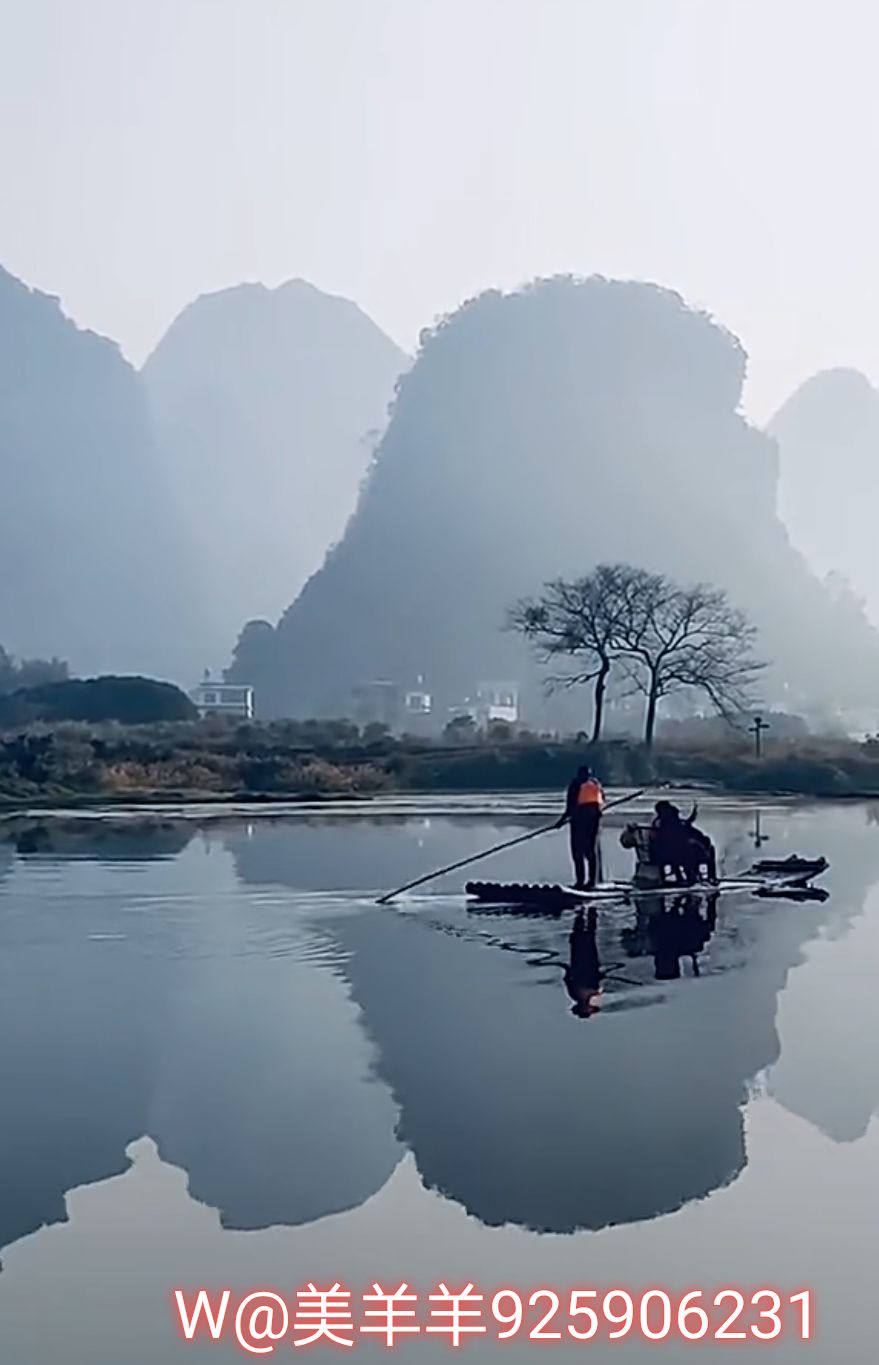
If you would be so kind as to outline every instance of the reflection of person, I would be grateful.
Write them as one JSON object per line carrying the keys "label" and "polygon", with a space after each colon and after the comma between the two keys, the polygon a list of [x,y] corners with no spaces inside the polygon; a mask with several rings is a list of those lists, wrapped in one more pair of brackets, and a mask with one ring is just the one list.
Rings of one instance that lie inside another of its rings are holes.
{"label": "reflection of person", "polygon": [[717,893],[707,899],[705,918],[701,913],[700,898],[693,894],[677,896],[671,902],[670,906],[661,908],[649,919],[649,935],[657,980],[671,980],[681,978],[681,958],[690,957],[694,976],[699,974],[698,955],[703,951],[716,926],[717,916]]}
{"label": "reflection of person", "polygon": [[679,979],[681,975],[681,957],[691,957],[694,976],[699,974],[698,956],[704,949],[716,928],[718,892],[714,892],[704,898],[694,893],[685,893],[672,897],[635,897],[636,919],[634,926],[621,931],[621,940],[628,957],[652,956],[657,980]]}
{"label": "reflection of person", "polygon": [[577,911],[569,939],[570,949],[570,959],[564,973],[565,986],[573,1002],[572,1013],[582,1018],[588,1018],[600,1009],[601,981],[602,976],[596,941],[597,915],[595,908],[591,907],[585,920],[583,910]]}
{"label": "reflection of person", "polygon": [[[581,890],[595,886],[597,878],[597,842],[604,796],[601,785],[593,775],[590,768],[584,765],[580,767],[567,788],[565,811],[557,823],[560,829],[566,822],[570,822],[570,840],[576,888]],[[588,863],[588,883],[585,877]]]}

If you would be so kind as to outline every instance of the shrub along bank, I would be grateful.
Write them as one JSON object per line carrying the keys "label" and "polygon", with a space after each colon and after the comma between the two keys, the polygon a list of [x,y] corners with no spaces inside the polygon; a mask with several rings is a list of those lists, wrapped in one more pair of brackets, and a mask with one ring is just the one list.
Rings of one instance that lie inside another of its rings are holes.
{"label": "shrub along bank", "polygon": [[374,726],[362,732],[348,722],[245,724],[210,720],[146,725],[45,723],[0,732],[0,800],[11,806],[27,802],[204,798],[279,799],[287,797],[366,796],[378,792],[562,789],[579,763],[590,762],[607,786],[648,786],[661,783],[706,786],[733,793],[786,793],[816,796],[879,796],[879,740],[856,742],[799,737],[769,744],[759,760],[747,743],[665,744],[650,751],[634,742],[614,741],[592,746],[573,741],[550,741],[534,737],[498,742],[483,740],[461,744],[390,738]]}

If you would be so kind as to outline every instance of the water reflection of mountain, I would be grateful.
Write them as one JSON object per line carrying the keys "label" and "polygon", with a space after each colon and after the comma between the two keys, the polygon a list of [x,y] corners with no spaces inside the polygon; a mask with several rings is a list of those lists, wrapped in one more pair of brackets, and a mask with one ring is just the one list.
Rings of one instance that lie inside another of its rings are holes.
{"label": "water reflection of mountain", "polygon": [[83,825],[72,844],[55,831],[49,848],[16,858],[13,843],[0,843],[0,859],[11,866],[0,904],[0,1086],[4,1099],[0,1139],[0,1247],[65,1216],[64,1193],[126,1170],[125,1146],[145,1133],[155,1137],[163,1158],[188,1170],[192,1196],[220,1209],[224,1225],[243,1228],[300,1223],[358,1205],[383,1185],[398,1161],[393,1105],[386,1090],[371,1078],[371,1048],[351,1019],[355,1012],[323,938],[291,923],[279,898],[243,897],[221,843],[175,830],[182,853],[172,858],[167,838],[129,826],[127,852],[98,830],[92,844]]}
{"label": "water reflection of mountain", "polygon": [[357,1206],[383,1186],[399,1161],[400,1149],[394,1136],[395,1108],[386,1088],[374,1082],[372,1047],[356,1025],[356,1011],[337,972],[331,970],[327,944],[315,935],[303,936],[296,945],[272,931],[265,954],[254,949],[263,929],[253,921],[238,941],[243,945],[220,961],[188,964],[163,1040],[160,1075],[156,1077],[145,1131],[155,1138],[163,1159],[188,1171],[192,1196],[220,1210],[224,1226],[245,1229],[304,1223]]}
{"label": "water reflection of mountain", "polygon": [[879,1065],[875,1043],[879,1030],[879,995],[876,988],[876,965],[879,960],[879,901],[874,890],[867,901],[872,912],[855,918],[846,932],[816,944],[807,963],[784,998],[780,1016],[787,1044],[768,1081],[774,1098],[837,1142],[856,1142],[866,1134],[879,1102]]}
{"label": "water reflection of mountain", "polygon": [[[773,823],[773,855],[782,857],[794,847],[827,853],[833,864],[834,898],[826,905],[755,902],[721,903],[719,966],[710,981],[672,984],[656,1008],[618,1010],[612,1019],[572,1020],[560,1002],[560,975],[544,968],[538,978],[522,956],[468,941],[427,907],[414,916],[371,911],[333,925],[346,956],[346,974],[378,1053],[378,1069],[400,1107],[399,1135],[413,1151],[423,1179],[489,1224],[513,1223],[560,1232],[648,1218],[705,1195],[734,1178],[746,1163],[742,1110],[750,1082],[778,1059],[777,997],[807,944],[824,928],[843,934],[879,869],[879,844],[856,812],[824,809],[819,813],[798,811]],[[243,879],[261,881],[268,866],[273,880],[302,886],[303,865],[282,841],[232,842]],[[559,949],[568,929],[561,924],[529,939],[535,958],[545,962],[547,946]],[[842,1089],[837,1057],[828,1070],[838,1106]],[[866,1089],[860,1103],[873,1106],[877,1088]],[[435,863],[449,850],[436,849]]]}
{"label": "water reflection of mountain", "polygon": [[109,915],[96,895],[99,882],[84,863],[71,877],[69,863],[60,877],[47,876],[45,866],[33,869],[34,886],[23,859],[12,867],[0,901],[0,1087],[3,1097],[3,1119],[0,1125],[0,1247],[65,1216],[64,1195],[70,1188],[122,1173],[127,1167],[124,1146],[143,1130],[156,1046],[156,1027],[166,1007],[165,984],[148,959],[92,936],[119,932],[118,914]]}
{"label": "water reflection of mountain", "polygon": [[[23,854],[0,841],[8,868],[0,900],[0,1078],[5,1107],[0,1133],[0,1246],[63,1216],[65,1191],[125,1170],[125,1145],[146,1133],[154,1137],[164,1159],[188,1170],[192,1195],[221,1210],[225,1225],[249,1228],[304,1222],[361,1203],[383,1185],[400,1157],[399,1137],[412,1148],[423,1179],[488,1222],[568,1229],[649,1217],[707,1193],[735,1176],[746,1160],[740,1108],[750,1080],[777,1058],[776,999],[790,968],[822,930],[831,949],[853,943],[867,917],[852,923],[879,868],[879,839],[858,810],[829,808],[771,819],[772,853],[825,851],[832,861],[833,898],[826,906],[747,903],[746,911],[721,904],[702,979],[655,983],[655,953],[628,955],[621,930],[638,928],[634,914],[601,911],[598,938],[602,965],[615,967],[598,1018],[574,1018],[562,978],[571,918],[517,925],[467,917],[458,901],[421,902],[412,913],[350,908],[338,897],[295,897],[278,890],[387,885],[505,835],[493,825],[328,823],[253,821],[203,834],[127,830],[123,845],[103,833]],[[781,1101],[837,1136],[854,1132],[872,1109],[879,1089],[863,1028],[857,1066],[838,1065],[874,998],[864,975],[844,1021],[826,1018],[818,970],[814,1008],[800,1007],[776,1070]],[[550,848],[516,870],[548,879],[557,851]],[[648,984],[636,997],[660,1002],[635,1010],[630,988],[613,982],[631,976]],[[715,823],[719,842],[748,823],[739,815]],[[813,968],[810,961],[783,998],[784,1013]],[[825,941],[810,952],[819,970]]]}
{"label": "water reflection of mountain", "polygon": [[766,1079],[774,1099],[837,1142],[854,1141],[864,1135],[879,1103],[879,1072],[874,1041],[879,1031],[879,996],[875,988],[875,965],[879,952],[879,904],[875,898],[879,875],[879,839],[873,807],[823,805],[804,812],[799,819],[812,821],[811,846],[825,850],[832,863],[830,873],[823,881],[832,891],[832,899],[822,920],[822,937],[809,945],[808,958],[782,999],[779,1020],[785,1043],[783,1054]]}
{"label": "water reflection of mountain", "polygon": [[424,930],[418,922],[374,914],[348,921],[339,932],[349,957],[347,971],[366,1026],[378,1046],[380,1071],[400,1107],[399,1135],[414,1151],[424,1183],[455,1199],[488,1225],[514,1223],[541,1230],[565,1232],[648,1218],[670,1211],[732,1180],[746,1161],[741,1108],[748,1080],[776,1056],[775,997],[799,940],[791,921],[778,918],[773,936],[764,933],[747,968],[713,979],[710,988],[676,990],[654,1008],[631,1009],[585,1025],[561,1006],[559,988],[533,989],[522,959]]}
{"label": "water reflection of mountain", "polygon": [[191,824],[160,817],[137,819],[52,818],[35,816],[11,818],[0,827],[0,851],[5,847],[11,859],[13,849],[23,855],[68,858],[82,857],[104,861],[150,862],[158,858],[173,858],[186,847],[195,831]]}
{"label": "water reflection of mountain", "polygon": [[[494,826],[482,818],[388,817],[368,818],[360,817],[330,816],[286,821],[256,820],[244,829],[236,827],[224,829],[224,844],[233,853],[240,878],[248,884],[328,891],[358,888],[376,893],[387,888],[389,877],[397,884],[413,879],[429,868],[433,856],[445,863],[479,850],[494,833]],[[509,823],[511,836],[546,823],[545,815],[516,819],[507,818],[498,839],[503,838]]]}

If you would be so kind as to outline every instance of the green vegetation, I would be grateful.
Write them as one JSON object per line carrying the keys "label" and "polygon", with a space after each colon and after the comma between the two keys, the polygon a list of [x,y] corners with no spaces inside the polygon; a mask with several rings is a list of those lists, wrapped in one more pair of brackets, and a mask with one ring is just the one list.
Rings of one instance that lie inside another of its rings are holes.
{"label": "green vegetation", "polygon": [[0,800],[8,806],[60,802],[165,799],[271,799],[358,796],[394,791],[562,790],[575,766],[587,757],[608,785],[693,784],[727,791],[837,796],[879,794],[879,736],[860,742],[773,733],[760,760],[745,736],[664,739],[652,749],[625,739],[595,744],[494,730],[493,734],[431,742],[410,738],[394,739],[375,726],[362,731],[348,721],[247,723],[210,719],[139,726],[68,722],[0,732]]}
{"label": "green vegetation", "polygon": [[369,746],[360,744],[357,728],[343,722],[320,727],[237,724],[222,719],[142,725],[67,723],[34,725],[0,734],[0,800],[13,804],[46,800],[235,797],[340,794],[375,791],[389,784],[381,763],[371,759]]}
{"label": "green vegetation", "polygon": [[0,699],[0,726],[27,725],[39,721],[54,722],[66,720],[92,722],[116,721],[126,724],[148,724],[157,722],[194,720],[198,712],[189,698],[173,684],[136,676],[104,676],[90,679],[64,679],[18,690]]}

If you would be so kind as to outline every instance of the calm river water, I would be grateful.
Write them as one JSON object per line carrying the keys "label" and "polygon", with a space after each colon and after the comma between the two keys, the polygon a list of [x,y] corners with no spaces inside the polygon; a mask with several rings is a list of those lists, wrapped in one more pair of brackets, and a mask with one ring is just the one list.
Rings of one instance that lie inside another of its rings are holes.
{"label": "calm river water", "polygon": [[[351,813],[245,813],[19,819],[0,825],[0,1357],[15,1365],[167,1365],[192,1355],[221,1364],[246,1357],[232,1340],[184,1345],[173,1316],[172,1288],[231,1288],[233,1305],[251,1289],[269,1287],[292,1300],[302,1284],[395,1287],[405,1280],[424,1297],[440,1283],[479,1290],[555,1288],[565,1305],[572,1286],[686,1289],[732,1286],[813,1292],[814,1342],[802,1343],[791,1316],[770,1351],[776,1361],[868,1362],[876,1359],[876,1243],[879,1230],[879,809],[861,805],[755,807],[705,802],[700,815],[730,873],[763,856],[828,855],[823,904],[722,896],[712,916],[703,902],[601,906],[592,939],[587,921],[571,961],[572,914],[550,918],[467,910],[461,872],[385,909],[373,904],[377,892],[547,821],[548,798],[383,802]],[[569,877],[564,834],[544,836],[485,865],[492,877],[544,881]],[[525,1328],[504,1346],[506,1357],[537,1359],[545,1352],[625,1363],[657,1352],[634,1333],[616,1342],[528,1341]],[[453,1354],[440,1333],[406,1341],[406,1357],[435,1361]],[[626,876],[632,866],[610,821],[603,837],[606,872]],[[715,1360],[722,1344],[662,1344],[665,1359]],[[482,1357],[496,1353],[498,1322],[461,1349]],[[571,1009],[582,972],[598,974],[587,1011]],[[357,1337],[352,1358],[387,1359],[376,1338]]]}

